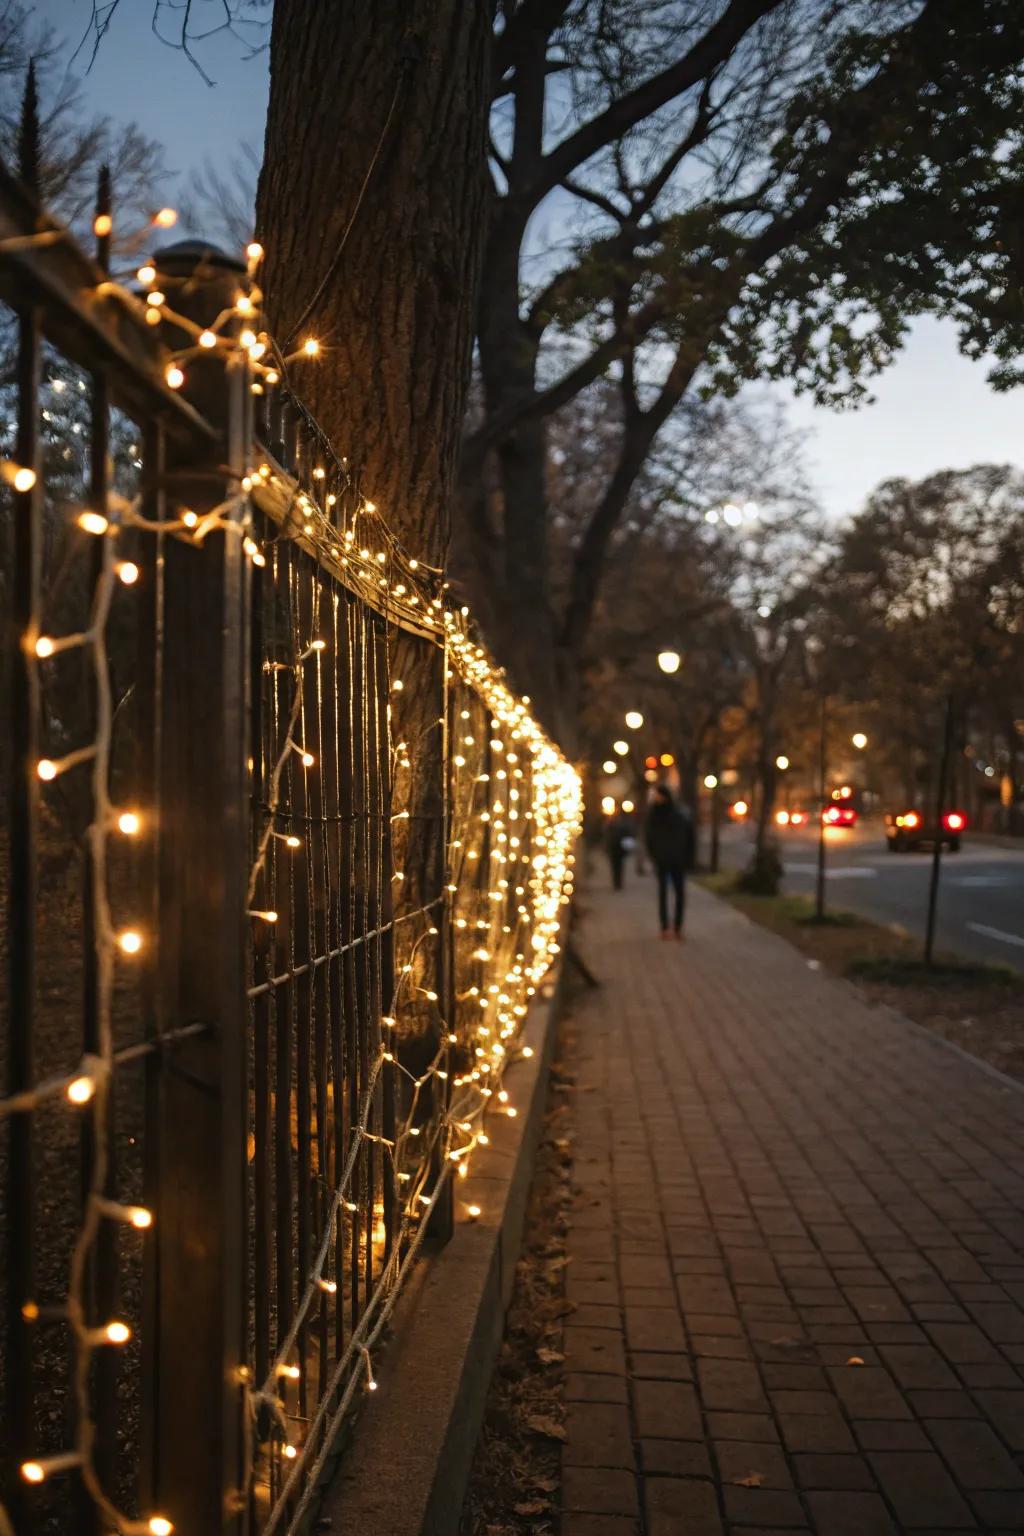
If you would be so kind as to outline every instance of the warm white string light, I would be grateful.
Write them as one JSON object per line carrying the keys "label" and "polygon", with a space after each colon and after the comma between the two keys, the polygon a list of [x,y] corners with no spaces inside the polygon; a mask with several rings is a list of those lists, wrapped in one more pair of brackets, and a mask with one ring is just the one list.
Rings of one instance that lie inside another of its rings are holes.
{"label": "warm white string light", "polygon": [[[83,1276],[102,1219],[117,1221],[145,1233],[155,1213],[104,1197],[108,1155],[105,1121],[108,1088],[116,1060],[109,1017],[115,960],[138,955],[147,941],[139,929],[114,927],[107,890],[106,839],[112,829],[132,838],[142,827],[137,812],[116,808],[108,798],[111,709],[105,643],[107,614],[115,584],[136,585],[139,567],[114,557],[120,528],[171,532],[200,546],[214,528],[239,537],[253,565],[265,565],[266,553],[252,531],[251,500],[335,580],[384,618],[442,647],[445,677],[467,689],[489,717],[496,794],[488,799],[488,772],[465,777],[466,755],[450,752],[445,719],[440,722],[455,778],[449,857],[453,872],[440,897],[388,923],[420,922],[403,967],[399,968],[341,1173],[331,1195],[322,1238],[292,1320],[262,1385],[249,1387],[250,1410],[271,1406],[289,1470],[264,1527],[270,1536],[288,1519],[292,1532],[307,1509],[331,1444],[327,1434],[309,1468],[304,1465],[329,1413],[332,1425],[344,1415],[361,1381],[376,1391],[372,1356],[452,1170],[464,1176],[475,1147],[490,1143],[483,1120],[491,1106],[514,1118],[502,1080],[528,1003],[557,954],[562,905],[567,901],[581,808],[579,780],[469,630],[467,609],[450,609],[442,572],[408,553],[369,499],[360,495],[347,525],[336,523],[337,497],[323,465],[312,471],[318,494],[300,489],[286,472],[265,459],[217,506],[200,515],[185,507],[176,519],[153,523],[112,492],[106,509],[86,508],[77,519],[83,532],[104,541],[90,628],[78,635],[25,637],[39,664],[75,645],[91,650],[96,678],[95,740],[57,760],[41,758],[36,770],[44,783],[84,763],[91,763],[93,818],[90,828],[98,971],[99,1049],[73,1071],[0,1103],[0,1115],[29,1110],[60,1095],[92,1116],[96,1146],[90,1190],[72,1257],[67,1313],[75,1337],[77,1422],[74,1448],[23,1466],[29,1484],[74,1467],[109,1524],[123,1536],[170,1536],[174,1526],[162,1513],[138,1521],[115,1509],[94,1468],[95,1431],[89,1396],[89,1365],[95,1348],[122,1346],[131,1336],[130,1324],[116,1318],[97,1328],[86,1324]],[[348,1195],[361,1152],[369,1144],[381,1150],[405,1240],[395,1243],[299,1444],[277,1386],[300,1375],[290,1356],[316,1298],[338,1291],[326,1274],[338,1212],[358,1209]],[[439,1047],[421,1075],[409,1073],[388,1042],[406,1006],[440,1008],[438,991],[416,980],[417,954],[439,932],[435,915],[441,901],[457,931],[481,934],[471,956],[476,979],[456,1000],[479,1003],[482,1018],[473,1064],[453,1077],[450,1054],[459,1041],[454,1021],[437,1017]],[[184,387],[192,352],[243,352],[259,386],[279,384],[291,364],[322,355],[315,337],[285,358],[258,326],[259,292],[244,293],[211,325],[199,327],[171,309],[151,263],[137,270],[145,301],[105,280],[142,322],[179,326],[193,344],[163,364],[163,381],[172,390]],[[271,773],[265,824],[250,873],[246,905],[253,920],[276,924],[277,910],[253,904],[273,840],[301,850],[301,839],[275,830],[283,773],[294,753],[306,772],[317,772],[317,757],[300,738],[305,670],[328,645],[316,635],[297,651],[284,734]],[[369,1131],[374,1094],[383,1070],[399,1072],[412,1086],[405,1120],[391,1139]],[[452,1086],[450,1100],[428,1125],[415,1125],[422,1091],[431,1082]],[[477,889],[480,854],[466,836],[474,821],[493,840],[483,889]],[[32,489],[31,470],[7,463],[0,472],[18,490]],[[414,759],[406,740],[388,748],[394,767],[408,771]],[[484,902],[486,915],[468,919],[460,914],[463,889]],[[352,484],[345,461],[323,446],[335,483]],[[225,330],[238,314],[251,321],[238,338]],[[401,701],[405,680],[396,676],[389,691]],[[263,254],[254,242],[247,253],[253,270]],[[171,210],[161,210],[154,222],[168,228]],[[408,809],[393,814],[392,824],[409,823]],[[475,1203],[465,1208],[471,1221],[483,1214]],[[466,732],[461,747],[476,747],[475,736]],[[406,1167],[406,1150],[414,1143],[415,1161]],[[440,1170],[427,1188],[432,1162]]]}

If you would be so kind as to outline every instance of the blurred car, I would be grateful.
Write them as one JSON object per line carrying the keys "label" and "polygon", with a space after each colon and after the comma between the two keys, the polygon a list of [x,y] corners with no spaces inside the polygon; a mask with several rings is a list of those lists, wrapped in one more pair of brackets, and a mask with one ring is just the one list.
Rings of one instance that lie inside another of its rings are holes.
{"label": "blurred car", "polygon": [[801,809],[780,809],[775,814],[776,825],[780,827],[799,827],[807,825],[810,819],[809,813]]}
{"label": "blurred car", "polygon": [[822,819],[827,827],[852,827],[856,825],[858,818],[858,811],[850,804],[830,804],[822,811]]}
{"label": "blurred car", "polygon": [[941,819],[941,830],[937,829],[934,817],[914,808],[899,811],[887,812],[885,817],[887,844],[889,852],[909,851],[929,844],[933,846],[938,839],[952,852],[960,851],[961,837],[967,826],[967,819],[964,812],[954,809],[946,812]]}

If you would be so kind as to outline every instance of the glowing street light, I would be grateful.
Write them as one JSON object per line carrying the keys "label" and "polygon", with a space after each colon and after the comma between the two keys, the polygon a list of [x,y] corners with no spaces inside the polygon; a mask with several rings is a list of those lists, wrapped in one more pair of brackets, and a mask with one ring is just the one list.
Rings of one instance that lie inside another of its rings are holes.
{"label": "glowing street light", "polygon": [[625,718],[625,723],[630,730],[639,730],[644,725],[644,716],[639,712],[634,710],[626,713]]}
{"label": "glowing street light", "polygon": [[659,668],[667,675],[675,674],[679,670],[681,663],[681,657],[679,653],[672,650],[666,650],[659,653],[657,659]]}
{"label": "glowing street light", "polygon": [[775,767],[781,771],[787,770],[790,766],[790,759],[784,754],[779,754],[775,760]]}
{"label": "glowing street light", "polygon": [[718,777],[714,774],[708,773],[710,774],[705,775],[703,782],[705,788],[711,790],[717,787],[719,782]]}
{"label": "glowing street light", "polygon": [[613,775],[617,773],[618,769],[617,763],[612,759],[606,759],[602,765],[605,775]]}
{"label": "glowing street light", "polygon": [[858,750],[864,750],[868,743],[868,738],[866,734],[862,732],[857,732],[851,738],[852,745]]}
{"label": "glowing street light", "polygon": [[616,809],[616,802],[614,797],[608,796],[602,797],[601,806],[602,812],[606,815],[613,815]]}
{"label": "glowing street light", "polygon": [[623,740],[618,740],[613,743],[613,750],[618,756],[623,757],[627,756],[630,750],[627,742]]}

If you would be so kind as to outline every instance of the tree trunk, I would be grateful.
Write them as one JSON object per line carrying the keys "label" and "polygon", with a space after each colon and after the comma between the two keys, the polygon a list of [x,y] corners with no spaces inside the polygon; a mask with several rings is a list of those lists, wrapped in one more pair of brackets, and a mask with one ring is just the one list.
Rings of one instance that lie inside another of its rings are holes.
{"label": "tree trunk", "polygon": [[[468,385],[484,227],[492,13],[486,0],[422,0],[416,7],[379,0],[344,6],[324,0],[283,0],[274,9],[267,133],[257,204],[269,330],[287,354],[314,336],[323,348],[319,360],[299,359],[289,367],[289,382],[313,412],[356,480],[411,556],[441,569],[447,564],[451,502]],[[442,880],[444,765],[439,747],[444,672],[442,650],[399,631],[390,637],[390,672],[405,685],[393,704],[392,737],[407,742],[413,771],[402,780],[401,807],[415,831],[396,846],[396,863],[403,876],[394,901],[399,917],[437,898]],[[402,1014],[403,1057],[418,1071],[437,1047],[437,1011],[413,1005]]]}
{"label": "tree trunk", "polygon": [[490,12],[485,0],[428,0],[414,8],[381,0],[344,8],[317,0],[290,0],[275,7],[271,43],[271,85],[257,227],[264,246],[267,314],[274,337],[292,351],[309,335],[321,341],[323,356],[290,369],[295,386],[359,477],[362,488],[414,555],[440,565],[447,555],[450,499],[468,382],[483,231],[489,86]]}

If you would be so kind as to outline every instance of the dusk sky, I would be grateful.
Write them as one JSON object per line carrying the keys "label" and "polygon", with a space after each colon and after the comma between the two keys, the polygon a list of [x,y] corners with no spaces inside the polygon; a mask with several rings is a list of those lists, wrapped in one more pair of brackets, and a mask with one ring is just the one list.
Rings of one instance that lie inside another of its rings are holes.
{"label": "dusk sky", "polygon": [[[941,468],[962,468],[981,461],[1024,463],[1021,440],[1024,417],[1024,389],[998,396],[986,383],[986,366],[960,357],[952,325],[928,319],[916,323],[902,358],[875,385],[877,403],[854,412],[833,413],[801,400],[790,404],[790,424],[808,432],[807,457],[814,483],[827,510],[837,516],[854,510],[881,479],[898,474],[916,478]],[[176,185],[155,192],[158,197],[186,199],[189,174],[207,160],[227,166],[243,142],[261,147],[267,94],[268,55],[246,58],[244,44],[222,35],[203,43],[199,56],[216,85],[207,86],[181,53],[164,47],[151,32],[152,0],[122,0],[92,71],[85,75],[86,53],[73,68],[89,107],[137,125],[165,146],[168,162],[177,174]],[[90,0],[38,0],[36,13],[76,42],[89,16]],[[195,13],[212,21],[221,8],[212,0],[199,0]],[[791,394],[782,386],[771,386],[772,393]]]}

